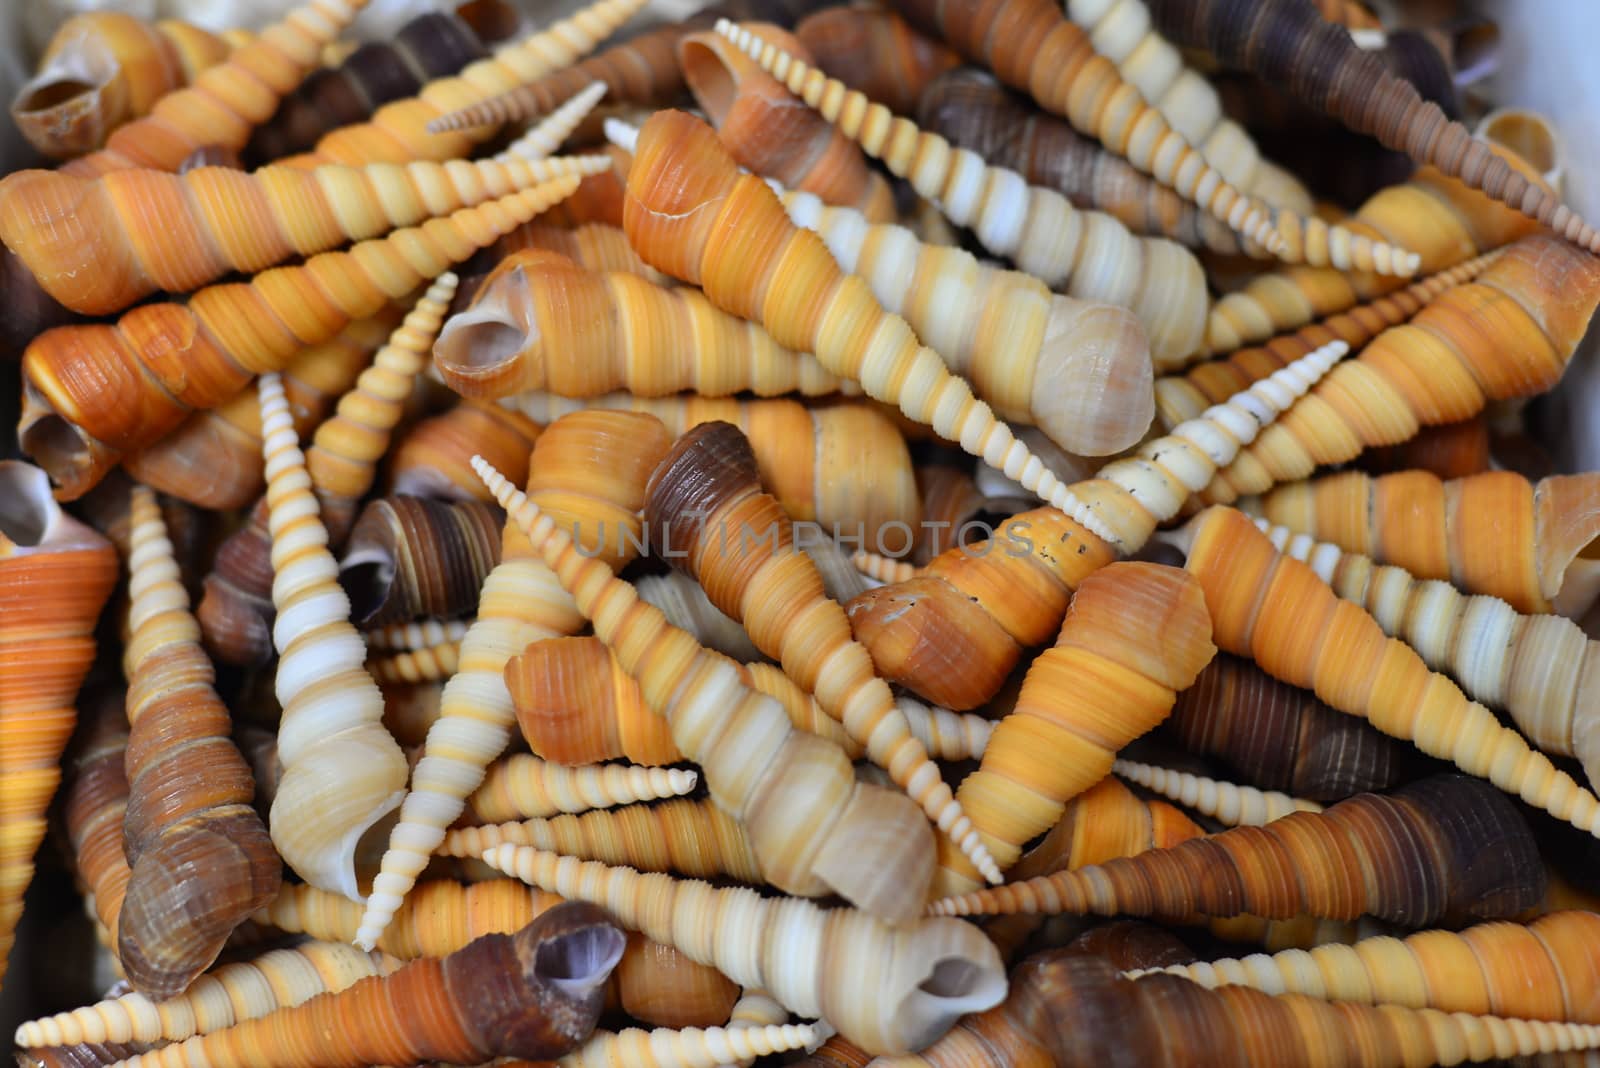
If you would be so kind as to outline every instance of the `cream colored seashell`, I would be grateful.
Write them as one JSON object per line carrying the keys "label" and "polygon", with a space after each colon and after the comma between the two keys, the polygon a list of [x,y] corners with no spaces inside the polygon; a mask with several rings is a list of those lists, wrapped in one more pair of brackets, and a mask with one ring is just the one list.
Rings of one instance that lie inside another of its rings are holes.
{"label": "cream colored seashell", "polygon": [[730,1062],[745,1063],[758,1057],[805,1048],[820,1039],[813,1025],[785,1025],[679,1029],[663,1028],[648,1031],[632,1028],[616,1033],[598,1032],[585,1044],[555,1062],[562,1068],[712,1068]]}
{"label": "cream colored seashell", "polygon": [[279,375],[262,375],[260,385],[273,566],[274,644],[280,655],[274,688],[282,710],[278,736],[278,759],[283,770],[268,820],[273,842],[290,867],[312,885],[357,899],[361,896],[356,860],[363,836],[386,830],[384,821],[403,799],[408,770],[404,754],[382,725],[383,697],[363,666],[366,650],[360,635],[348,621],[351,604],[337,581],[337,568],[294,434]]}
{"label": "cream colored seashell", "polygon": [[556,151],[605,95],[608,87],[604,81],[595,81],[538,122],[494,158],[498,160],[517,158],[533,161],[544,159]]}
{"label": "cream colored seashell", "polygon": [[399,652],[428,648],[450,642],[459,642],[465,637],[471,621],[455,620],[448,621],[426,620],[399,624],[390,624],[364,632],[364,636],[370,650],[374,652]]}
{"label": "cream colored seashell", "polygon": [[641,577],[635,585],[640,599],[660,610],[668,622],[692,635],[701,644],[740,662],[748,663],[764,660],[764,655],[753,643],[740,623],[723,613],[712,604],[701,586],[691,578],[676,570],[660,574]]}
{"label": "cream colored seashell", "polygon": [[417,649],[411,649],[375,656],[367,662],[368,670],[380,685],[408,683],[444,682],[454,675],[459,666],[460,641],[452,641]]}
{"label": "cream colored seashell", "polygon": [[[763,991],[746,988],[730,1013],[727,1029],[772,1027],[787,1023],[789,1016],[787,1009]],[[833,1029],[828,1025],[819,1023],[811,1026],[816,1044],[822,1042]],[[755,1058],[743,1058],[738,1061],[719,1065],[718,1068],[751,1068]]]}
{"label": "cream colored seashell", "polygon": [[1550,118],[1537,111],[1515,108],[1497,108],[1482,118],[1474,131],[1475,136],[1513,151],[1542,173],[1545,181],[1558,196],[1563,195],[1566,164],[1566,150],[1559,132]]}
{"label": "cream colored seashell", "polygon": [[993,945],[975,926],[926,920],[893,929],[854,909],[822,910],[800,900],[763,898],[750,890],[714,888],[704,883],[672,879],[507,845],[485,853],[484,861],[531,884],[568,898],[604,905],[621,923],[678,949],[692,959],[718,968],[736,982],[761,988],[799,1015],[822,1018],[869,1053],[901,1053],[926,1047],[964,1014],[989,1009],[1003,1000],[1006,988],[1003,966]]}
{"label": "cream colored seashell", "polygon": [[699,778],[696,772],[677,769],[649,768],[618,764],[604,764],[565,767],[525,753],[515,754],[489,767],[480,787],[466,800],[466,810],[473,818],[492,823],[518,819],[545,818],[564,813],[571,814],[685,795],[694,790]]}
{"label": "cream colored seashell", "polygon": [[1247,784],[1238,784],[1139,762],[1118,759],[1113,765],[1114,773],[1129,781],[1213,819],[1227,826],[1259,826],[1297,811],[1320,812],[1324,807],[1315,802],[1292,797],[1277,791],[1263,791]]}

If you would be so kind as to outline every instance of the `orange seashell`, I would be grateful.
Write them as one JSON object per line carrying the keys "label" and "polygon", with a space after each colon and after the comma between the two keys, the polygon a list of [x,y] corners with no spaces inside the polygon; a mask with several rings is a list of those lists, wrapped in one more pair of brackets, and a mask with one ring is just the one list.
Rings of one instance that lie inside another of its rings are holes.
{"label": "orange seashell", "polygon": [[492,500],[469,466],[472,455],[505,461],[508,469],[526,478],[528,459],[542,427],[524,416],[497,405],[464,401],[440,415],[420,421],[399,436],[390,456],[388,492],[447,500]]}
{"label": "orange seashell", "polygon": [[62,511],[49,494],[48,477],[39,469],[17,461],[0,461],[0,980],[22,909],[23,894],[33,874],[33,855],[45,833],[45,813],[60,778],[59,760],[75,724],[74,698],[95,653],[94,625],[118,577],[118,561],[112,543]]}
{"label": "orange seashell", "polygon": [[[95,912],[113,947],[117,944],[117,924],[130,872],[123,848],[122,827],[128,799],[128,782],[123,764],[128,741],[127,718],[124,709],[125,692],[121,688],[87,691],[83,703],[85,724],[70,760],[71,772],[64,795],[64,816],[78,871],[94,899]],[[47,1043],[21,1040],[18,1045],[42,1045]]]}
{"label": "orange seashell", "polygon": [[928,84],[943,72],[960,65],[962,58],[947,46],[912,29],[897,13],[887,8],[838,6],[826,8],[804,18],[794,29],[795,37],[823,71],[901,114],[915,114],[918,101]]}

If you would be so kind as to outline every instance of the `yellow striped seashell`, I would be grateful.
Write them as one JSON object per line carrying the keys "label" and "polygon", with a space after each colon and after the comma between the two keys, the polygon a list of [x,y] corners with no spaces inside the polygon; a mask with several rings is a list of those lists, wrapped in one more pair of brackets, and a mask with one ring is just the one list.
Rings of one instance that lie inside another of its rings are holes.
{"label": "yellow striped seashell", "polygon": [[729,1027],[641,1030],[633,1027],[617,1033],[597,1032],[584,1044],[555,1062],[561,1068],[712,1068],[732,1062],[747,1063],[756,1058],[808,1047],[819,1039],[816,1028],[811,1025],[780,1024],[767,1026],[749,1024]]}
{"label": "yellow striped seashell", "polygon": [[467,816],[482,823],[549,817],[564,813],[577,813],[684,795],[693,791],[698,783],[698,773],[679,769],[647,768],[620,764],[560,765],[524,753],[514,754],[488,766],[481,784],[464,802]]}
{"label": "yellow striped seashell", "polygon": [[505,150],[496,156],[497,160],[521,159],[528,160],[541,160],[550,156],[562,145],[605,95],[608,87],[604,81],[597,81],[585,87],[510,143]]}

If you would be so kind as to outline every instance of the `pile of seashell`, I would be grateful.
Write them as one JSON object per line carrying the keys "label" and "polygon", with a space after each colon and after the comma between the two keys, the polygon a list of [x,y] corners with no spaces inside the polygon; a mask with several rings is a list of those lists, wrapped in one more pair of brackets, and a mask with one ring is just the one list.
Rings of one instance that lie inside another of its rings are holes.
{"label": "pile of seashell", "polygon": [[[1416,1066],[1514,1058],[1596,1064],[1600,1030],[1600,473],[1558,474],[1520,426],[1520,403],[1559,382],[1600,299],[1600,234],[1561,203],[1560,140],[1537,114],[1494,114],[1475,138],[1459,120],[1471,34],[1389,28],[1352,0],[923,0],[830,8],[825,0],[734,0],[616,42],[645,0],[603,0],[529,33],[491,1],[418,17],[386,43],[340,46],[364,0],[308,0],[255,34],[92,12],[65,23],[11,115],[57,167],[0,178],[0,356],[18,389],[17,460],[0,460],[0,972],[39,1016],[15,1028],[20,1065],[325,1066],[510,1063],[677,1068],[793,1063],[828,1066]],[[117,985],[87,1007],[56,1004],[39,946],[6,966],[25,900],[40,911],[62,852]]]}

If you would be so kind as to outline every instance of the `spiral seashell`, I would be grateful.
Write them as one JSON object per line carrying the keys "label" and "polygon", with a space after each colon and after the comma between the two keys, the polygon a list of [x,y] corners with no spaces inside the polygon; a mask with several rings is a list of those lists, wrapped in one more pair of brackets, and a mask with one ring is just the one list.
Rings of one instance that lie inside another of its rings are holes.
{"label": "spiral seashell", "polygon": [[1048,507],[1016,515],[987,541],[948,550],[908,582],[869,590],[846,606],[856,636],[868,649],[880,674],[932,702],[959,710],[975,708],[996,694],[1026,646],[1042,645],[1059,628],[1071,591],[1092,571],[1144,546],[1157,524],[1177,517],[1189,493],[1281,412],[1344,354],[1345,344],[1336,341],[1282,369],[1207,414],[1141,446],[1132,457],[1109,463],[1095,479],[1076,483],[1073,491],[1092,501],[1104,527],[1109,519],[1119,535],[1109,544],[1070,517]]}
{"label": "spiral seashell", "polygon": [[[711,603],[697,581],[681,572],[669,571],[662,574],[641,576],[634,585],[642,601],[659,609],[670,624],[688,633],[709,650],[721,653],[747,666],[764,658],[740,624],[723,613]],[[836,729],[841,739],[848,742],[848,736],[824,714],[822,718]]]}
{"label": "spiral seashell", "polygon": [[528,459],[541,430],[540,425],[501,406],[464,401],[440,415],[418,422],[398,438],[390,454],[388,492],[447,500],[492,500],[468,464],[474,453],[505,460],[508,469],[526,478]]}
{"label": "spiral seashell", "polygon": [[1514,108],[1497,108],[1481,119],[1474,132],[1476,136],[1490,143],[1503,146],[1527,161],[1540,172],[1545,183],[1558,197],[1563,193],[1567,153],[1562,139],[1552,120],[1541,112]]}
{"label": "spiral seashell", "polygon": [[478,823],[495,823],[581,812],[685,795],[693,791],[698,783],[697,772],[674,769],[650,768],[611,764],[597,764],[567,767],[521,752],[487,766],[482,783],[463,801],[466,814]]}
{"label": "spiral seashell", "polygon": [[1280,487],[1256,501],[1241,502],[1246,511],[1262,513],[1269,521],[1408,571],[1421,578],[1447,580],[1467,592],[1497,597],[1524,613],[1558,612],[1574,619],[1582,618],[1600,596],[1600,565],[1588,547],[1600,537],[1600,474],[1556,476],[1533,483],[1510,471],[1492,471],[1449,482],[1422,470],[1373,477],[1363,472],[1347,472]]}
{"label": "spiral seashell", "polygon": [[[1414,250],[1422,258],[1418,273],[1431,275],[1536,232],[1533,221],[1432,168],[1424,168],[1404,184],[1388,187],[1369,198],[1349,221]],[[1292,267],[1263,275],[1217,301],[1209,311],[1202,354],[1227,352],[1346,309],[1402,287],[1402,280],[1373,275],[1348,274],[1325,268]],[[1540,182],[1530,164],[1501,149],[1495,149],[1510,166]]]}
{"label": "spiral seashell", "polygon": [[1329,707],[1310,692],[1280,681],[1248,660],[1221,653],[1179,697],[1163,731],[1187,752],[1216,759],[1245,781],[1257,787],[1323,802],[1342,800],[1357,793],[1388,789],[1407,779],[1416,762],[1410,748],[1359,719]]}
{"label": "spiral seashell", "polygon": [[[539,219],[518,227],[475,255],[462,269],[463,281],[452,304],[452,314],[459,313],[469,305],[496,266],[511,255],[525,249],[540,249],[558,253],[589,270],[600,272],[626,271],[662,285],[675,285],[676,281],[646,265],[633,250],[620,226],[599,222],[584,222],[569,229]],[[618,218],[620,223],[620,196]]]}
{"label": "spiral seashell", "polygon": [[520,391],[546,389],[565,396],[586,397],[621,389],[646,397],[687,390],[716,397],[748,390],[762,396],[796,392],[813,395],[838,391],[842,381],[819,365],[814,357],[782,348],[759,326],[719,310],[698,291],[688,287],[664,288],[627,271],[593,272],[554,252],[531,249],[510,254],[487,278],[469,308],[448,320],[434,348],[435,365],[446,384],[463,396],[494,398]]}
{"label": "spiral seashell", "polygon": [[[925,1046],[967,1011],[983,1011],[1002,1000],[1005,984],[998,955],[975,927],[927,919],[908,927],[890,928],[852,909],[823,911],[803,902],[762,899],[749,890],[713,889],[709,885],[564,858],[509,844],[487,852],[485,861],[526,881],[579,900],[603,899],[623,923],[676,947],[693,959],[716,966],[736,982],[761,988],[801,1016],[819,1016],[870,1052],[898,1053]],[[948,977],[934,985],[925,981],[943,972]]]}
{"label": "spiral seashell", "polygon": [[[1077,588],[1056,644],[1033,661],[1014,710],[997,723],[980,765],[957,789],[956,800],[973,813],[973,824],[1003,870],[1016,862],[1025,843],[1059,822],[1065,803],[1109,774],[1117,751],[1164,719],[1179,691],[1187,688],[1215,653],[1200,585],[1176,569],[1141,563],[1113,563],[1086,577]],[[941,844],[936,890],[940,897],[974,888],[973,869]]]}
{"label": "spiral seashell", "polygon": [[[708,422],[682,436],[652,476],[645,503],[646,528],[656,554],[697,579],[718,608],[744,623],[758,649],[782,662],[784,670],[863,746],[873,763],[885,769],[988,880],[999,882],[999,872],[909,726],[885,683],[875,675],[869,654],[854,640],[844,610],[828,596],[813,562],[795,548],[793,527],[775,498],[762,492],[755,454],[736,426]],[[674,540],[672,526],[688,526]]]}
{"label": "spiral seashell", "polygon": [[199,73],[188,86],[163,95],[148,114],[113,131],[101,149],[63,165],[63,172],[84,178],[136,167],[171,172],[197,148],[208,145],[243,147],[254,126],[268,119],[282,98],[319,64],[322,49],[338,37],[365,5],[367,0],[305,0],[215,65]]}
{"label": "spiral seashell", "polygon": [[1162,427],[1169,428],[1200,414],[1208,404],[1218,403],[1280,367],[1333,340],[1342,340],[1355,350],[1386,329],[1408,321],[1439,295],[1479,277],[1500,253],[1491,251],[1439,272],[1400,290],[1275,338],[1262,346],[1240,349],[1226,357],[1199,365],[1182,374],[1169,374],[1157,378],[1154,385],[1156,417]]}
{"label": "spiral seashell", "polygon": [[468,22],[452,11],[426,11],[404,24],[391,39],[366,42],[335,66],[312,71],[294,91],[285,96],[272,116],[253,130],[244,151],[252,161],[263,162],[311,149],[326,132],[368,119],[379,106],[416,93],[427,81],[456,73],[463,67],[488,55],[483,39]]}
{"label": "spiral seashell", "polygon": [[[123,460],[123,470],[152,489],[209,509],[249,508],[260,496],[265,484],[258,394],[253,383],[214,409],[195,412],[155,444]],[[391,304],[373,316],[353,322],[330,341],[304,349],[282,371],[297,435],[309,434],[370,363],[374,352],[398,323],[400,312]],[[354,508],[341,516],[329,515],[329,522],[345,531],[354,515]],[[265,600],[268,582],[258,589]]]}
{"label": "spiral seashell", "polygon": [[459,669],[460,641],[452,641],[433,646],[382,655],[368,659],[367,669],[381,686],[400,683],[444,682]]}
{"label": "spiral seashell", "polygon": [[880,584],[886,584],[904,582],[920,574],[921,568],[907,560],[899,560],[862,550],[852,554],[852,561],[864,576]]}
{"label": "spiral seashell", "polygon": [[128,121],[148,113],[161,96],[192,82],[201,71],[222,61],[233,48],[229,42],[197,26],[171,19],[150,24],[125,13],[106,10],[77,14],[60,25],[40,59],[38,72],[18,90],[9,110],[18,129],[38,151],[54,159],[66,159],[101,147],[110,133]]}
{"label": "spiral seashell", "polygon": [[[572,191],[578,179],[568,176],[507,197],[337,252],[322,253],[298,267],[273,268],[248,283],[212,286],[197,293],[186,304],[150,303],[127,312],[116,324],[61,328],[36,338],[23,357],[28,403],[18,432],[24,448],[38,455],[68,496],[76,496],[90,488],[120,451],[134,451],[160,438],[193,409],[213,407],[244,386],[254,374],[283,367],[305,345],[325,340],[351,320],[372,314],[489,241]],[[169,381],[168,341],[183,337],[182,388]]]}
{"label": "spiral seashell", "polygon": [[1534,395],[1558,381],[1600,299],[1600,262],[1547,235],[1534,235],[1507,249],[1476,281],[1445,292],[1407,324],[1383,332],[1354,360],[1334,373],[1218,476],[1202,493],[1203,500],[1228,503],[1242,495],[1264,492],[1276,483],[1308,477],[1316,466],[1349,460],[1367,446],[1392,444],[1414,435],[1421,426],[1457,422],[1481,412],[1487,401]]}
{"label": "spiral seashell", "polygon": [[58,1046],[89,1042],[178,1042],[197,1034],[206,1034],[304,1002],[319,994],[341,990],[368,976],[391,974],[401,963],[384,953],[360,951],[351,946],[330,942],[309,942],[296,947],[267,951],[252,961],[229,963],[197,978],[186,992],[158,1003],[139,993],[129,993],[78,1009],[23,1023],[16,1031],[15,1042],[22,1047]]}
{"label": "spiral seashell", "polygon": [[[719,139],[738,163],[759,175],[775,179],[789,188],[810,192],[826,202],[856,209],[873,222],[892,222],[895,212],[893,193],[883,176],[869,167],[860,149],[823,118],[808,109],[796,107],[792,95],[727,38],[707,30],[687,35],[677,43],[678,61],[691,92],[718,132]],[[793,36],[774,26],[752,22],[769,39],[809,61],[810,56]]]}
{"label": "spiral seashell", "polygon": [[[1086,32],[1095,51],[1116,64],[1119,72],[1171,125],[1228,182],[1244,193],[1291,212],[1279,216],[1280,234],[1287,223],[1292,234],[1303,216],[1315,226],[1311,196],[1293,176],[1265,160],[1248,132],[1225,115],[1215,88],[1186,63],[1176,48],[1152,28],[1150,13],[1141,0],[1071,0],[1064,6],[1068,17]],[[1352,264],[1335,262],[1332,266],[1348,269]]]}
{"label": "spiral seashell", "polygon": [[507,146],[496,158],[534,160],[541,160],[553,155],[585,119],[605,94],[607,86],[602,82],[595,82],[585,87]]}
{"label": "spiral seashell", "polygon": [[[507,747],[515,720],[511,698],[502,678],[506,662],[533,640],[575,633],[584,622],[569,596],[512,524],[507,524],[499,565],[484,579],[475,622],[461,642],[458,671],[444,687],[438,720],[430,727],[421,760],[413,772],[411,789],[389,841],[356,942],[371,949],[445,833],[483,781],[489,763]],[[529,462],[528,488],[570,524],[598,533],[602,542],[595,550],[622,565],[642,548],[637,511],[642,504],[646,480],[669,443],[664,429],[651,417],[627,413],[588,413],[568,418],[539,437]],[[547,803],[554,792],[558,797],[603,796],[589,778],[550,786],[550,767],[529,757],[534,775],[510,780],[512,797]],[[490,810],[479,815],[489,823],[516,817],[519,813]],[[523,812],[527,816],[551,815],[556,810]]]}
{"label": "spiral seashell", "polygon": [[77,720],[73,700],[95,654],[94,625],[116,582],[119,568],[116,552],[108,540],[62,511],[50,494],[47,476],[39,469],[18,461],[0,461],[0,981],[22,910],[23,895],[33,875],[33,855],[45,835],[45,812],[60,780],[59,761]]}
{"label": "spiral seashell", "polygon": [[200,630],[192,615],[154,495],[145,487],[134,487],[129,590],[131,635],[123,658],[129,681],[127,708],[130,731],[126,762],[129,792],[123,831],[130,876],[118,924],[117,954],[134,989],[157,1001],[176,996],[213,962],[234,928],[278,892],[282,864],[251,802],[253,788],[249,767],[231,742],[229,712],[212,687],[214,672],[200,645]]}
{"label": "spiral seashell", "polygon": [[1238,784],[1146,763],[1118,759],[1113,766],[1114,773],[1141,787],[1181,804],[1227,827],[1260,826],[1297,811],[1322,812],[1322,804],[1273,791],[1263,791],[1247,784]]}
{"label": "spiral seashell", "polygon": [[1485,414],[1460,422],[1425,428],[1407,442],[1371,450],[1359,459],[1360,468],[1372,474],[1384,474],[1415,469],[1425,470],[1443,479],[1459,479],[1489,471],[1494,465],[1491,449],[1490,424]]}
{"label": "spiral seashell", "polygon": [[[693,961],[675,948],[649,940],[637,932],[629,932],[627,948],[615,974],[615,1001],[636,1018],[661,1027],[698,1027],[717,1020],[733,1025],[740,988],[715,968]],[[776,1019],[762,1019],[761,1023],[780,1024],[787,1022],[788,1012],[769,1000],[768,1004],[776,1011]],[[495,871],[474,858],[474,862],[489,872]]]}
{"label": "spiral seashell", "polygon": [[[680,111],[658,112],[640,131],[639,152],[629,173],[624,225],[637,251],[657,268],[705,287],[711,302],[744,318],[760,319],[781,345],[813,352],[831,372],[859,381],[874,399],[903,404],[904,413],[999,467],[1044,499],[1069,509],[1075,504],[1061,484],[927,347],[919,346],[905,322],[882,311],[864,281],[840,271],[817,236],[790,225],[773,193],[753,175],[741,177],[708,128]],[[806,286],[773,285],[779,260],[807,263]],[[731,239],[739,234],[767,234],[758,242]],[[707,204],[719,205],[718,210],[700,211]]]}
{"label": "spiral seashell", "polygon": [[817,1030],[811,1025],[783,1025],[757,1026],[642,1030],[633,1027],[615,1034],[598,1032],[586,1043],[556,1062],[561,1068],[716,1068],[729,1062],[748,1063],[757,1057],[804,1048],[817,1040]]}
{"label": "spiral seashell", "polygon": [[[1430,673],[1421,658],[1402,642],[1385,636],[1376,621],[1359,605],[1339,600],[1308,565],[1283,557],[1245,515],[1232,509],[1213,507],[1200,514],[1181,534],[1191,570],[1203,584],[1220,648],[1253,658],[1270,674],[1298,686],[1314,688],[1320,698],[1341,711],[1363,717],[1389,736],[1409,739],[1425,753],[1444,759],[1580,829],[1600,834],[1600,803],[1510,729],[1500,726],[1486,707],[1470,702],[1446,676]],[[1260,595],[1260,603],[1246,603],[1248,598]]]}
{"label": "spiral seashell", "polygon": [[473,610],[484,578],[499,563],[502,516],[496,507],[476,501],[446,503],[416,497],[394,496],[369,501],[351,530],[339,567],[339,580],[351,600],[353,622],[362,627],[426,617],[455,617]]}
{"label": "spiral seashell", "polygon": [[832,69],[828,72],[904,114],[914,115],[921,127],[1024,177],[1031,185],[1055,189],[1080,210],[1106,212],[1136,234],[1166,237],[1188,247],[1230,254],[1242,252],[1241,239],[1226,225],[1090,139],[1079,135],[1069,123],[1043,111],[1010,93],[988,73],[972,67],[945,72],[931,81],[909,108],[898,107],[879,91],[874,92]]}
{"label": "spiral seashell", "polygon": [[[96,918],[107,933],[107,944],[116,946],[118,919],[130,875],[122,840],[122,827],[128,799],[128,780],[123,766],[129,737],[122,689],[90,690],[81,701],[84,726],[70,756],[70,771],[63,797],[63,815],[77,869],[94,901]],[[67,1040],[43,1042],[17,1038],[17,1045],[70,1045]]]}
{"label": "spiral seashell", "polygon": [[471,622],[458,620],[443,621],[435,620],[384,625],[364,632],[364,637],[369,649],[375,652],[399,652],[421,650],[447,643],[458,644],[465,636]]}
{"label": "spiral seashell", "polygon": [[1546,189],[1533,184],[1495,155],[1459,123],[1449,121],[1437,105],[1423,99],[1413,86],[1389,72],[1382,62],[1357,47],[1346,32],[1321,19],[1309,5],[1283,0],[1269,0],[1244,19],[1210,0],[1199,4],[1169,0],[1144,0],[1157,28],[1181,45],[1211,49],[1223,61],[1285,85],[1297,97],[1330,114],[1355,131],[1372,136],[1387,147],[1405,152],[1420,164],[1430,164],[1530,216],[1572,242],[1600,254],[1600,235]]}
{"label": "spiral seashell", "polygon": [[1471,696],[1493,706],[1506,708],[1521,731],[1544,752],[1578,756],[1592,785],[1600,779],[1600,738],[1589,725],[1596,705],[1594,690],[1600,683],[1600,649],[1574,622],[1555,615],[1522,616],[1504,602],[1484,595],[1468,596],[1439,580],[1422,581],[1398,567],[1377,565],[1373,560],[1257,519],[1257,524],[1283,553],[1310,565],[1341,597],[1366,607],[1389,635],[1407,641],[1433,670],[1449,670]]}
{"label": "spiral seashell", "polygon": [[[903,528],[915,528],[921,519],[921,505],[907,444],[893,421],[876,407],[856,400],[809,407],[781,398],[744,400],[693,397],[641,398],[621,393],[575,401],[535,391],[505,401],[535,421],[544,423],[585,408],[630,410],[655,415],[674,438],[705,422],[720,421],[738,426],[755,450],[762,481],[794,521],[815,524],[821,535],[875,549],[904,543]],[[758,657],[722,650],[743,661]]]}
{"label": "spiral seashell", "polygon": [[470,156],[475,143],[485,140],[494,130],[482,127],[444,133],[428,132],[428,123],[448,112],[475,104],[576,62],[640,10],[644,0],[595,0],[590,5],[532,35],[500,46],[487,58],[470,63],[456,75],[431,79],[414,95],[382,105],[367,121],[345,126],[322,136],[310,152],[286,161],[294,165],[328,162],[348,163],[405,162],[413,160],[445,160]]}
{"label": "spiral seashell", "polygon": [[[901,315],[939,354],[952,372],[972,380],[974,390],[1005,418],[1039,425],[1054,443],[1073,453],[1101,455],[1131,446],[1146,432],[1152,413],[1150,386],[1152,345],[1138,319],[1124,307],[1051,294],[1042,282],[1023,273],[985,267],[963,249],[923,245],[902,227],[871,224],[850,209],[828,207],[809,193],[783,193],[780,199],[793,224],[818,232],[841,268],[866,279],[885,310]],[[963,292],[962,301],[940,300],[940,293]]]}
{"label": "spiral seashell", "polygon": [[268,373],[260,381],[267,470],[273,569],[274,643],[280,655],[274,687],[282,710],[277,754],[283,770],[269,818],[274,844],[291,868],[310,884],[358,900],[361,875],[356,866],[362,838],[380,830],[403,796],[407,773],[404,755],[381,725],[383,702],[376,684],[364,670],[365,646],[349,622],[350,602],[335,580],[337,570],[293,433],[278,376]]}
{"label": "spiral seashell", "polygon": [[904,116],[916,113],[919,98],[929,83],[961,63],[961,57],[944,44],[912,29],[892,8],[840,6],[826,8],[805,18],[793,30],[798,41],[815,59],[815,67]]}
{"label": "spiral seashell", "polygon": [[417,226],[436,216],[520,192],[555,178],[593,174],[611,167],[605,155],[537,161],[377,164],[363,167],[267,168],[253,173],[208,166],[179,175],[147,170],[124,170],[86,180],[57,171],[21,170],[0,179],[0,238],[18,254],[43,288],[66,307],[87,315],[113,314],[154,291],[189,292],[232,272],[255,273],[295,256],[307,256],[402,227]]}
{"label": "spiral seashell", "polygon": [[547,1060],[576,1048],[591,1033],[602,1008],[605,984],[622,953],[625,938],[600,909],[588,905],[563,903],[541,914],[514,935],[487,934],[442,959],[415,959],[391,974],[363,979],[348,987],[208,1035],[201,1035],[129,1062],[129,1068],[278,1065],[284,1068],[441,1060],[473,1064],[502,1055]]}
{"label": "spiral seashell", "polygon": [[1021,912],[1150,915],[1253,915],[1287,919],[1301,914],[1349,920],[1364,913],[1410,926],[1425,926],[1447,916],[1489,918],[1511,915],[1538,901],[1544,894],[1545,873],[1526,824],[1507,798],[1480,780],[1454,774],[1418,780],[1389,795],[1360,794],[1320,813],[1298,812],[1260,827],[1238,827],[1166,849],[935,901],[929,915]]}
{"label": "spiral seashell", "polygon": [[[613,573],[605,561],[580,552],[553,520],[479,459],[473,463],[515,523],[530,538],[624,668],[639,680],[644,697],[667,715],[680,751],[701,765],[714,801],[733,812],[750,836],[767,881],[781,889],[816,894],[829,887],[879,916],[906,923],[932,869],[932,834],[917,810],[903,795],[856,782],[846,758],[838,748],[807,733],[795,731],[776,701],[741,684],[735,665],[700,648],[689,635],[672,627]],[[858,863],[862,848],[874,851],[874,864],[870,871]]]}
{"label": "spiral seashell", "polygon": [[16,1064],[24,1068],[98,1068],[121,1063],[146,1052],[148,1047],[142,1044],[106,1044],[86,1043],[69,1046],[40,1048],[16,1053]]}
{"label": "spiral seashell", "polygon": [[1597,1019],[1595,946],[1600,917],[1588,912],[1566,911],[1543,916],[1526,926],[1502,922],[1482,923],[1459,934],[1435,929],[1404,938],[1376,937],[1348,945],[1331,945],[1303,951],[1168,966],[1159,970],[1209,987],[1246,986],[1273,994],[1296,993],[1336,1001],[1402,1005],[1412,1008],[1593,1024]]}
{"label": "spiral seashell", "polygon": [[742,826],[714,804],[704,800],[672,800],[648,807],[641,805],[488,826],[459,828],[449,831],[437,851],[440,855],[477,858],[503,844],[526,846],[611,865],[701,878],[726,877],[758,885],[762,880],[760,866]]}

